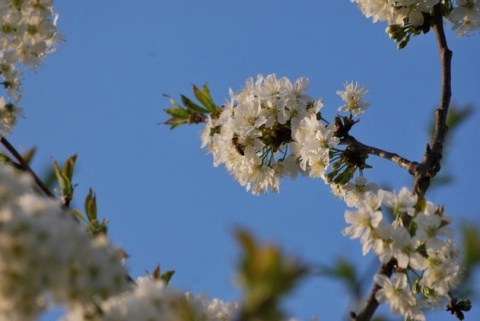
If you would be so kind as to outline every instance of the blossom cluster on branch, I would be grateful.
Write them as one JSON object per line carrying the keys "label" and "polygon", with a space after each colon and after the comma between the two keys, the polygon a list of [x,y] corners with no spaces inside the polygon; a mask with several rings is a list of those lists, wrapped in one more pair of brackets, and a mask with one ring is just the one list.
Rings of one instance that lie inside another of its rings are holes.
{"label": "blossom cluster on branch", "polygon": [[[320,177],[330,184],[335,195],[343,199],[348,206],[357,209],[346,211],[345,218],[348,226],[342,233],[353,239],[360,238],[365,256],[372,248],[382,264],[386,264],[394,260],[395,273],[392,282],[385,275],[376,275],[375,282],[383,288],[376,295],[378,301],[389,303],[393,313],[401,314],[413,320],[425,320],[423,309],[437,307],[447,301],[450,292],[459,282],[458,250],[454,243],[450,217],[444,213],[443,207],[436,206],[404,188],[398,193],[379,189],[376,184],[367,183],[362,170],[354,183],[349,182],[342,184],[334,182],[325,173],[331,160],[337,159],[337,167],[346,166],[348,150],[337,149],[342,133],[334,124],[322,124],[321,110],[323,105],[321,100],[314,100],[305,94],[308,84],[307,78],[300,78],[294,84],[286,78],[278,78],[272,74],[265,77],[259,75],[255,81],[251,78],[247,79],[245,88],[235,94],[230,90],[231,102],[222,108],[218,118],[208,117],[207,125],[202,133],[202,146],[207,148],[214,158],[214,165],[224,164],[240,184],[252,189],[253,194],[263,193],[268,189],[278,191],[280,180],[285,174],[294,177],[299,173],[312,177]],[[336,92],[346,103],[337,109],[351,113],[346,119],[351,121],[354,115],[359,116],[370,105],[362,99],[367,90],[353,83],[348,83],[345,90]],[[393,214],[394,219],[389,223],[387,213]]]}
{"label": "blossom cluster on branch", "polygon": [[[322,100],[314,100],[305,94],[308,84],[308,79],[300,78],[293,84],[286,78],[277,79],[276,75],[272,74],[265,77],[258,75],[256,80],[249,78],[244,89],[235,94],[230,90],[231,102],[224,106],[218,119],[210,117],[202,135],[202,147],[207,147],[214,158],[214,165],[224,164],[242,186],[246,186],[254,194],[260,194],[268,190],[278,191],[281,177],[288,175],[294,178],[301,171],[308,171],[313,176],[321,177],[329,164],[329,150],[338,144],[338,138],[333,137],[333,126],[324,126],[316,120],[323,105]],[[307,155],[309,151],[304,147],[310,143],[314,152]],[[298,155],[303,155],[301,164],[297,162]],[[295,145],[291,145],[294,138]]]}
{"label": "blossom cluster on branch", "polygon": [[[308,78],[299,78],[293,83],[285,77],[277,78],[274,73],[266,76],[258,75],[256,79],[251,78],[247,79],[245,88],[236,93],[230,90],[230,102],[221,107],[217,117],[208,116],[207,123],[202,134],[202,147],[207,148],[214,158],[214,167],[223,164],[239,183],[256,195],[263,193],[268,190],[278,192],[281,179],[286,176],[294,179],[299,173],[312,178],[321,178],[328,183],[332,179],[326,175],[331,160],[337,160],[345,154],[335,147],[340,143],[337,125],[323,120],[321,113],[323,103],[321,99],[315,100],[306,94],[309,83]],[[370,104],[362,100],[368,89],[349,82],[346,86],[346,90],[336,92],[346,103],[338,109],[350,113],[350,118],[361,115]],[[339,170],[338,165],[334,171]]]}
{"label": "blossom cluster on branch", "polygon": [[448,0],[351,0],[352,2],[357,3],[359,8],[367,18],[372,18],[373,22],[382,21],[386,21],[389,25],[386,30],[390,37],[398,43],[398,47],[402,48],[406,46],[411,36],[428,32],[431,25],[433,7],[438,4],[442,4],[445,17],[452,25],[452,29],[455,30],[458,36],[462,36],[473,32],[480,29],[480,1],[476,0],[455,0],[455,2]]}
{"label": "blossom cluster on branch", "polygon": [[22,1],[0,0],[0,50],[0,78],[0,83],[6,91],[6,98],[0,95],[0,135],[9,134],[22,110],[18,105],[22,96],[21,90],[22,70],[21,66],[33,68],[37,67],[44,56],[54,51],[59,37],[56,26],[57,16],[53,11],[53,0],[28,0]]}
{"label": "blossom cluster on branch", "polygon": [[129,281],[127,271],[123,264],[121,252],[110,244],[104,234],[93,237],[72,217],[70,211],[63,209],[59,201],[41,198],[33,193],[33,185],[30,177],[4,165],[0,166],[0,320],[35,320],[53,304],[66,306],[67,312],[62,321],[99,320],[190,320],[221,321],[232,320],[234,314],[238,309],[238,304],[225,302],[218,299],[210,299],[205,295],[194,296],[190,293],[182,293],[167,286],[163,280],[150,277],[141,277],[134,281]]}
{"label": "blossom cluster on branch", "polygon": [[206,295],[195,296],[191,293],[182,293],[172,288],[167,286],[165,282],[148,277],[139,277],[135,282],[135,286],[132,290],[110,298],[102,303],[100,307],[101,313],[94,313],[90,312],[83,307],[78,306],[70,311],[61,321],[129,321],[134,320],[138,321],[161,320],[177,321],[194,320],[217,321],[225,321],[232,320],[234,315],[238,309],[238,303],[227,303],[221,300],[217,299],[210,300]]}
{"label": "blossom cluster on branch", "polygon": [[[375,275],[375,282],[383,288],[376,293],[377,301],[390,303],[392,313],[404,315],[412,320],[426,320],[422,310],[437,307],[447,302],[450,298],[449,292],[459,284],[460,272],[458,259],[459,251],[454,242],[454,229],[450,227],[451,219],[444,211],[443,207],[436,206],[403,188],[398,193],[381,189],[365,189],[365,185],[357,185],[357,201],[351,204],[356,210],[347,210],[344,217],[349,226],[342,231],[344,235],[362,242],[364,256],[372,249],[383,265],[393,261],[394,273],[392,281],[386,275]],[[388,214],[394,218],[388,223]]]}
{"label": "blossom cluster on branch", "polygon": [[103,236],[92,238],[72,217],[70,212],[62,210],[60,201],[42,198],[33,193],[33,184],[27,175],[18,173],[8,166],[0,165],[0,319],[11,320],[33,320],[49,306],[48,296],[57,304],[72,305],[89,305],[95,298],[104,299],[127,289],[127,273],[117,250],[109,244],[108,240]]}
{"label": "blossom cluster on branch", "polygon": [[[373,251],[383,266],[391,267],[391,273],[379,273],[373,277],[377,288],[373,296],[378,302],[389,303],[392,312],[410,320],[425,321],[424,309],[437,307],[450,299],[447,309],[461,318],[471,307],[469,300],[458,301],[450,295],[459,282],[460,268],[458,263],[459,251],[455,244],[451,220],[442,206],[436,206],[424,198],[424,190],[416,195],[404,187],[398,192],[384,190],[366,180],[363,171],[370,153],[396,162],[411,173],[418,164],[359,142],[348,133],[370,104],[363,99],[368,89],[353,82],[345,84],[345,89],[336,92],[345,103],[337,109],[349,116],[336,116],[331,123],[322,117],[323,101],[307,96],[308,78],[299,78],[295,82],[271,74],[247,79],[245,87],[237,93],[230,89],[230,101],[221,107],[214,103],[206,86],[201,90],[194,86],[195,95],[203,107],[183,96],[184,109],[174,101],[167,111],[173,117],[166,122],[174,127],[186,123],[206,123],[201,143],[213,156],[215,167],[223,164],[240,184],[256,195],[269,191],[278,192],[282,178],[301,175],[322,179],[351,208],[343,215],[348,225],[342,232],[344,236],[361,240],[363,255]],[[240,233],[247,254],[241,266],[246,272],[243,279],[250,294],[243,306],[175,290],[164,279],[151,276],[130,279],[119,250],[110,244],[106,235],[106,221],[98,225],[95,194],[90,190],[86,203],[86,224],[97,223],[90,230],[72,217],[80,212],[69,208],[73,192],[72,176],[76,156],[70,158],[62,170],[55,162],[54,168],[62,190],[63,202],[58,201],[39,181],[24,159],[15,151],[16,163],[5,157],[7,164],[0,164],[0,320],[34,320],[53,303],[67,306],[64,321],[103,320],[188,320],[223,321],[246,318],[259,319],[264,315],[276,320],[284,317],[277,305],[280,297],[290,290],[308,269],[284,259],[277,247],[260,247],[246,234]],[[0,96],[0,139],[11,153],[12,149],[3,137],[10,133],[20,113],[22,68],[36,68],[43,57],[54,50],[59,37],[56,27],[57,16],[52,9],[53,0],[0,0],[0,73],[6,96]],[[402,49],[412,36],[428,32],[433,25],[434,16],[448,19],[459,36],[480,29],[480,0],[353,0],[367,18],[388,23],[387,31]],[[18,168],[36,178],[34,183]],[[38,187],[48,198],[38,196]],[[439,169],[429,172],[433,177]]]}

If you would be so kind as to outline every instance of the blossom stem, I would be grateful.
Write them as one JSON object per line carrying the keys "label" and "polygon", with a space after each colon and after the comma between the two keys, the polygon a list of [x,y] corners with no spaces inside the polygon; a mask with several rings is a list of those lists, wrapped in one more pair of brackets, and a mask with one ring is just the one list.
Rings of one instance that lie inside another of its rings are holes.
{"label": "blossom stem", "polygon": [[397,164],[402,168],[406,169],[409,173],[413,173],[413,170],[417,167],[418,163],[414,162],[402,157],[395,153],[388,152],[378,148],[363,144],[356,139],[352,136],[348,135],[348,136],[342,139],[341,143],[355,146],[359,150],[367,153],[373,155],[389,160]]}
{"label": "blossom stem", "polygon": [[55,196],[49,189],[38,177],[21,155],[19,153],[10,143],[4,136],[0,136],[0,141],[11,154],[16,158],[19,163],[20,169],[29,174],[33,179],[35,183],[42,192],[48,197],[52,198],[56,198]]}

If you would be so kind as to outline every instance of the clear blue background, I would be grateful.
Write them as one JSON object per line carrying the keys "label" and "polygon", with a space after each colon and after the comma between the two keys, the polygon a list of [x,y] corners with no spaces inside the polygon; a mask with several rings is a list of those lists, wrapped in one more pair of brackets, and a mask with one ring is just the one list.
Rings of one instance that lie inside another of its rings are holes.
{"label": "clear blue background", "polygon": [[[350,1],[273,1],[269,0],[215,1],[91,1],[59,1],[55,8],[60,15],[59,28],[66,39],[35,73],[27,73],[24,80],[25,97],[22,101],[25,116],[8,139],[22,152],[35,145],[39,149],[32,167],[41,174],[55,160],[62,162],[70,155],[78,153],[78,165],[74,181],[78,184],[74,206],[81,207],[89,186],[97,193],[99,213],[109,221],[109,234],[114,243],[124,248],[131,255],[127,263],[132,276],[139,276],[159,263],[164,270],[175,269],[172,286],[197,293],[204,292],[224,300],[236,300],[240,295],[234,284],[233,272],[238,250],[232,236],[233,228],[242,226],[252,230],[260,240],[277,242],[289,252],[313,264],[330,264],[338,257],[346,256],[357,262],[359,270],[369,280],[378,267],[374,256],[362,257],[360,243],[342,237],[344,204],[335,199],[322,181],[303,179],[283,182],[280,194],[253,196],[232,180],[224,168],[213,168],[211,156],[200,150],[199,125],[171,130],[162,124],[168,117],[162,110],[170,106],[163,92],[176,98],[180,94],[191,95],[191,85],[208,83],[214,98],[221,105],[228,97],[228,88],[241,89],[247,77],[272,73],[293,79],[306,75],[310,80],[310,96],[324,99],[326,117],[333,117],[342,102],[335,92],[342,89],[345,81],[357,81],[371,89],[365,98],[373,104],[351,133],[362,142],[397,153],[411,160],[420,161],[428,140],[427,129],[440,93],[440,65],[433,32],[412,39],[406,49],[399,51],[384,31],[386,24],[368,21]],[[446,205],[457,226],[465,219],[480,225],[478,197],[479,116],[478,111],[453,137],[445,170],[456,177],[453,185],[429,193],[430,200]],[[322,320],[345,320],[348,316],[350,295],[340,284],[327,278],[315,277],[305,281],[285,303],[288,314],[306,320],[314,314]],[[448,43],[453,52],[453,102],[459,105],[472,104],[480,108],[480,44],[478,36],[458,38],[448,31]],[[372,157],[368,160],[375,168],[365,173],[369,181],[398,189],[412,185],[412,177],[392,163]],[[436,320],[454,320],[451,316],[441,312],[435,315]]]}

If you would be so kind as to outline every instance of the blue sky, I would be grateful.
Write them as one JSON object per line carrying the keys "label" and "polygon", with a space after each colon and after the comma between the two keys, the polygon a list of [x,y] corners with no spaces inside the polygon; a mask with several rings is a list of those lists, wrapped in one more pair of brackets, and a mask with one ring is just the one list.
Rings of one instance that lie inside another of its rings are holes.
{"label": "blue sky", "polygon": [[[177,270],[171,285],[181,289],[229,300],[239,298],[233,279],[233,267],[238,253],[231,232],[238,225],[251,229],[261,240],[277,242],[291,253],[312,263],[328,264],[337,257],[346,256],[356,261],[362,274],[377,269],[374,257],[362,258],[360,244],[342,237],[344,205],[334,198],[323,181],[303,179],[283,182],[280,194],[253,196],[232,180],[224,168],[213,168],[211,156],[200,150],[199,125],[172,130],[160,124],[168,118],[163,111],[170,104],[161,94],[191,96],[191,85],[208,83],[214,99],[221,105],[228,97],[228,88],[241,89],[247,77],[272,73],[294,79],[303,76],[310,78],[310,96],[324,99],[325,116],[333,118],[342,102],[335,92],[347,81],[357,81],[371,89],[365,98],[372,104],[351,134],[364,143],[395,152],[411,160],[420,160],[428,138],[426,127],[439,97],[439,60],[433,33],[413,38],[405,50],[399,51],[384,31],[386,25],[369,21],[348,1],[273,1],[269,0],[223,1],[61,1],[55,7],[60,16],[59,28],[66,39],[35,73],[27,73],[24,80],[25,97],[22,101],[25,115],[9,139],[21,151],[37,145],[38,151],[33,166],[40,174],[53,160],[62,161],[73,153],[78,153],[77,171],[74,181],[78,184],[74,206],[81,207],[89,186],[97,193],[99,214],[108,220],[111,239],[131,255],[127,263],[133,276],[142,275],[160,262],[163,269]],[[479,113],[477,112],[454,136],[445,169],[456,177],[454,184],[430,194],[431,200],[445,205],[457,224],[465,219],[480,224],[477,186],[478,132]],[[317,314],[322,320],[338,320],[345,317],[349,295],[339,284],[324,278],[307,279],[286,303],[288,314],[305,319]],[[480,44],[478,35],[458,39],[448,31],[448,41],[453,53],[453,103],[480,106],[478,91],[480,83]],[[365,173],[368,180],[398,189],[412,184],[411,177],[394,164],[371,157],[369,163],[375,167]],[[437,320],[451,320],[451,316],[440,313]]]}

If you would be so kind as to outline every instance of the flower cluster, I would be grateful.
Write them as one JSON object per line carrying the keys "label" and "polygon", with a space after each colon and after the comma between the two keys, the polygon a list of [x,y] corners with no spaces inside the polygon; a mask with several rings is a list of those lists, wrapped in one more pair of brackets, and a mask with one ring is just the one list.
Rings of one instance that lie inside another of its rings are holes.
{"label": "flower cluster", "polygon": [[4,165],[0,165],[0,284],[0,320],[33,320],[46,308],[50,299],[59,304],[88,304],[96,298],[105,298],[124,290],[127,285],[126,278],[127,274],[118,251],[111,246],[104,237],[91,238],[81,226],[72,219],[72,214],[61,209],[61,203],[43,199],[33,194],[31,180],[24,174],[20,175]]}
{"label": "flower cluster", "polygon": [[233,315],[238,309],[238,304],[234,303],[226,303],[218,299],[209,300],[206,295],[195,296],[190,293],[181,293],[167,286],[163,281],[153,279],[149,277],[142,277],[135,281],[136,285],[132,290],[110,298],[102,303],[100,307],[102,313],[95,315],[85,313],[86,311],[80,308],[73,309],[64,317],[63,321],[81,321],[85,320],[106,321],[127,321],[134,320],[138,321],[159,320],[179,321],[190,320],[219,321],[224,321],[233,320]]}
{"label": "flower cluster", "polygon": [[441,3],[445,4],[443,13],[453,24],[452,28],[457,31],[457,35],[461,36],[480,29],[480,1],[476,0],[456,0],[454,5],[451,0],[352,0],[351,1],[357,3],[359,8],[367,18],[372,18],[373,22],[382,21],[386,21],[389,25],[387,31],[392,38],[401,43],[400,48],[404,46],[408,40],[408,36],[406,32],[409,26],[420,29],[407,33],[415,35],[421,30],[426,32],[429,28],[421,29],[425,22],[426,15],[431,14],[434,5]]}
{"label": "flower cluster", "polygon": [[396,25],[411,24],[415,26],[421,26],[424,22],[424,17],[423,13],[427,13],[431,12],[434,5],[440,2],[440,0],[350,0],[353,2],[357,3],[359,8],[367,18],[372,18],[373,22],[381,21],[385,21],[390,25]]}
{"label": "flower cluster", "polygon": [[57,15],[54,14],[52,8],[53,0],[28,0],[22,1],[0,0],[0,75],[4,81],[0,81],[6,92],[8,99],[0,96],[0,135],[10,133],[21,111],[18,105],[21,98],[20,90],[22,73],[18,67],[19,63],[33,68],[39,65],[42,57],[53,51],[58,37],[56,26]]}
{"label": "flower cluster", "polygon": [[[449,226],[451,221],[450,217],[444,213],[444,209],[424,200],[420,200],[406,188],[402,188],[399,193],[387,191],[380,189],[376,190],[364,191],[355,204],[355,210],[346,210],[345,215],[346,222],[350,225],[341,232],[353,239],[359,238],[363,246],[363,255],[372,250],[378,256],[382,264],[394,262],[394,274],[392,280],[383,275],[377,275],[374,281],[383,288],[377,292],[376,299],[380,302],[389,302],[392,313],[401,314],[412,320],[425,320],[422,309],[434,307],[448,299],[448,292],[457,285],[459,279],[458,250],[455,246],[453,238],[454,230]],[[392,213],[394,218],[392,223],[387,223],[386,212]]]}
{"label": "flower cluster", "polygon": [[323,106],[322,100],[314,100],[305,93],[309,84],[308,79],[300,78],[293,84],[286,78],[277,78],[274,73],[265,77],[258,75],[256,80],[251,78],[247,80],[245,88],[236,94],[230,90],[231,100],[223,109],[219,117],[215,119],[209,118],[208,123],[202,134],[202,147],[206,147],[213,154],[215,167],[223,163],[237,181],[255,194],[260,194],[268,190],[278,191],[281,178],[287,175],[294,178],[300,173],[315,177],[323,177],[329,163],[329,151],[339,143],[339,139],[335,137],[333,125],[325,125],[320,122],[320,111]]}
{"label": "flower cluster", "polygon": [[470,33],[476,30],[480,30],[480,1],[476,0],[456,0],[457,6],[459,6],[455,8],[450,12],[449,18],[453,24],[453,30],[456,30],[458,36],[462,36]]}

